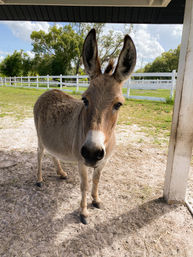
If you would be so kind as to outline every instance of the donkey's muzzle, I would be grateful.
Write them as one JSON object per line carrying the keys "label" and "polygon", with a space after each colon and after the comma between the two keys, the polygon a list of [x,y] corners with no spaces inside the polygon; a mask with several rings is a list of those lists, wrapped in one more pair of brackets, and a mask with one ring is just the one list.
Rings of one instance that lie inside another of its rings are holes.
{"label": "donkey's muzzle", "polygon": [[92,148],[92,149],[88,147],[85,144],[81,149],[81,154],[82,156],[89,165],[89,166],[93,166],[104,157],[104,149]]}

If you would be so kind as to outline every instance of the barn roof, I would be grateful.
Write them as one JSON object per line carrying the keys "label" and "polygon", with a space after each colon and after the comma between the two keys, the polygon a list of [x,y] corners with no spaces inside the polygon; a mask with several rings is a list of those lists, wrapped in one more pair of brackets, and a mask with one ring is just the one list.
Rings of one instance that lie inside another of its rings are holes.
{"label": "barn roof", "polygon": [[96,22],[119,23],[136,23],[159,24],[182,24],[183,22],[185,4],[185,0],[117,0],[119,1],[111,0],[55,0],[57,1],[47,0],[34,1],[24,0],[17,1],[9,0],[0,0],[0,20],[22,20],[39,21],[72,22]]}

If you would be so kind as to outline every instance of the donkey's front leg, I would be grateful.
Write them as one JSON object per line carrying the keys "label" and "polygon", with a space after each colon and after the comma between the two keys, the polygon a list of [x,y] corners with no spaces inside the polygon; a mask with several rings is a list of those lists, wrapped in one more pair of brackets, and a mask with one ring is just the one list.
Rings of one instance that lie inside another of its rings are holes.
{"label": "donkey's front leg", "polygon": [[80,215],[80,219],[83,224],[87,224],[86,218],[88,215],[89,214],[87,208],[87,200],[88,182],[88,169],[83,163],[79,163],[78,165],[80,177],[80,186],[82,197],[80,206],[81,208]]}
{"label": "donkey's front leg", "polygon": [[93,178],[92,193],[91,192],[93,200],[92,203],[94,207],[99,208],[100,208],[100,204],[101,202],[98,195],[98,185],[102,170],[101,166],[100,168],[95,168],[93,174]]}

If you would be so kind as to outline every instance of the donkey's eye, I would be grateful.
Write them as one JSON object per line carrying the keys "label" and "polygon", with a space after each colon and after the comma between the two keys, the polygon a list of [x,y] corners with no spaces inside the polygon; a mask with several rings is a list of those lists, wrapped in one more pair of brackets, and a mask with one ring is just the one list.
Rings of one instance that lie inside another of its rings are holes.
{"label": "donkey's eye", "polygon": [[86,97],[82,97],[82,101],[83,101],[86,107],[88,106],[89,102],[87,98]]}
{"label": "donkey's eye", "polygon": [[116,110],[117,110],[121,107],[119,106],[122,106],[122,103],[118,102],[119,103],[114,104],[113,108]]}

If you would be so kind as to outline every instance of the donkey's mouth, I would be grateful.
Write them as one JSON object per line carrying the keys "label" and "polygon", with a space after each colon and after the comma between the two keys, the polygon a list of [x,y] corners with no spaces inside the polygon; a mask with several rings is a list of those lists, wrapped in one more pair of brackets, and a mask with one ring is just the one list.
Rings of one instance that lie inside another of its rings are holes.
{"label": "donkey's mouth", "polygon": [[94,163],[85,161],[85,163],[84,163],[87,167],[96,168],[98,167],[98,163]]}

